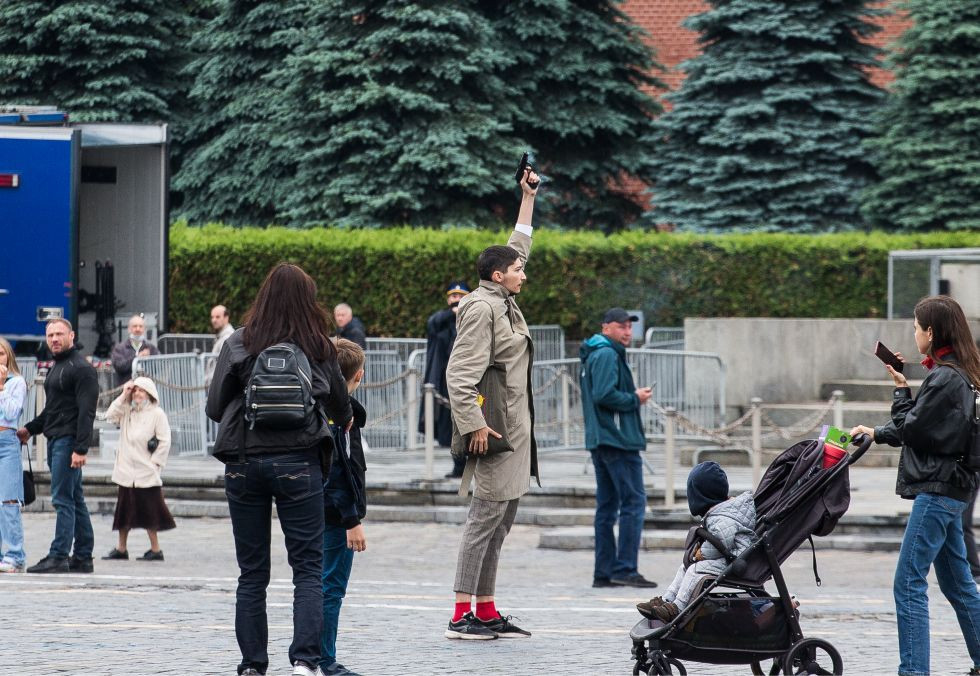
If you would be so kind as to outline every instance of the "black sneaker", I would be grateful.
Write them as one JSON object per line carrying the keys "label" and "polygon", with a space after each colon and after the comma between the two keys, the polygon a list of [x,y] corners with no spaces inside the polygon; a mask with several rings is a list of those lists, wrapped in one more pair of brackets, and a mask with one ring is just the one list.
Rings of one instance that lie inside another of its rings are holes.
{"label": "black sneaker", "polygon": [[27,568],[26,573],[42,573],[46,574],[55,573],[69,573],[69,562],[68,558],[46,556],[33,566]]}
{"label": "black sneaker", "polygon": [[609,578],[594,578],[592,585],[593,588],[605,588],[621,586],[611,582]]}
{"label": "black sneaker", "polygon": [[68,566],[69,572],[76,573],[93,573],[94,571],[93,557],[83,558],[72,556],[68,561]]}
{"label": "black sneaker", "polygon": [[121,551],[114,547],[108,554],[102,557],[102,560],[129,560],[129,555],[128,551]]}
{"label": "black sneaker", "polygon": [[483,626],[489,629],[496,634],[498,638],[525,638],[531,636],[531,632],[522,629],[510,622],[512,616],[503,617],[498,614],[497,618],[493,620],[485,621],[476,618]]}
{"label": "black sneaker", "polygon": [[656,582],[648,580],[641,574],[637,572],[620,578],[611,578],[610,581],[614,586],[625,586],[645,588],[654,588],[658,586]]}
{"label": "black sneaker", "polygon": [[447,629],[444,636],[449,639],[476,640],[490,640],[497,639],[497,634],[488,628],[470,612],[464,615],[460,620],[456,622],[450,621]]}

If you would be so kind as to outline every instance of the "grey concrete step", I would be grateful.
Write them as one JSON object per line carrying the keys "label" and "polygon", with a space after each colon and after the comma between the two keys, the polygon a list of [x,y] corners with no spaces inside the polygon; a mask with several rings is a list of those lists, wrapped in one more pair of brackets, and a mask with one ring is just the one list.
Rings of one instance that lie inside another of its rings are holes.
{"label": "grey concrete step", "polygon": [[[896,551],[900,549],[902,537],[893,535],[836,534],[814,539],[817,550],[836,549],[855,551]],[[539,540],[539,548],[565,550],[594,550],[594,538],[593,529],[586,527],[548,529],[540,533]],[[686,531],[676,530],[644,530],[640,547],[645,551],[670,550],[682,550],[686,539]]]}

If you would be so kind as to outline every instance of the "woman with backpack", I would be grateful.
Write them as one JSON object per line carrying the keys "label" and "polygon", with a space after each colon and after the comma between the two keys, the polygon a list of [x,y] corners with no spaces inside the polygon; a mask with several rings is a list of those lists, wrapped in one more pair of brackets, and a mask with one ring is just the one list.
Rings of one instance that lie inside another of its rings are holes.
{"label": "woman with backpack", "polygon": [[974,436],[975,388],[980,388],[980,355],[961,307],[949,296],[931,296],[920,301],[914,309],[914,338],[928,373],[914,399],[905,376],[890,365],[885,365],[895,384],[890,421],[875,428],[859,425],[850,432],[872,435],[875,442],[901,447],[896,493],[903,498],[914,500],[897,563],[893,591],[895,597],[900,656],[899,674],[929,674],[930,668],[928,585],[927,576],[933,564],[941,590],[954,609],[974,665],[971,674],[980,674],[980,598],[967,561],[962,528],[962,513],[977,488],[977,474],[965,465]]}
{"label": "woman with backpack", "polygon": [[268,667],[267,640],[266,591],[270,578],[271,507],[274,499],[294,578],[293,639],[288,652],[294,676],[312,676],[318,672],[322,610],[323,479],[334,448],[327,419],[346,427],[353,418],[345,381],[338,366],[326,312],[316,301],[316,283],[297,265],[282,263],[270,270],[240,328],[226,341],[217,360],[206,407],[208,418],[221,423],[212,454],[225,464],[225,485],[240,571],[236,608],[236,636],[243,656],[237,673],[252,676],[265,673]]}

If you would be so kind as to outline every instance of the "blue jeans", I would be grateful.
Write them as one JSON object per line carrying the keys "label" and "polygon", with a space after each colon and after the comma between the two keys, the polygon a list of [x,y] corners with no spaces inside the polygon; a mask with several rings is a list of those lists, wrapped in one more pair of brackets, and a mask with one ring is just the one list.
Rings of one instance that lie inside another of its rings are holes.
{"label": "blue jeans", "polygon": [[354,556],[353,550],[347,547],[346,529],[340,526],[327,525],[324,530],[322,583],[323,601],[323,627],[320,640],[321,652],[320,667],[325,668],[336,662],[336,639],[342,602],[345,596]]}
{"label": "blue jeans", "polygon": [[50,547],[48,556],[55,558],[67,558],[72,551],[72,545],[74,541],[74,557],[81,559],[91,559],[94,546],[94,533],[89,513],[83,495],[81,468],[71,468],[72,451],[75,441],[73,437],[57,437],[48,441],[48,455],[47,460],[51,474],[51,495],[56,514],[55,535]]}
{"label": "blue jeans", "polygon": [[23,491],[23,473],[19,442],[13,429],[0,431],[0,546],[3,552],[2,559],[19,566],[25,564],[24,537],[21,515],[21,504],[24,498]]}
{"label": "blue jeans", "polygon": [[980,666],[980,598],[966,558],[961,519],[966,503],[936,494],[927,493],[916,496],[903,539],[894,579],[894,591],[899,639],[900,663],[898,673],[902,675],[924,675],[930,672],[929,618],[927,577],[930,567],[934,564],[940,589],[954,609],[970,655],[975,666]]}
{"label": "blue jeans", "polygon": [[290,662],[303,661],[315,666],[320,660],[320,638],[322,623],[320,576],[322,571],[323,513],[322,472],[317,454],[311,451],[249,456],[245,462],[226,463],[225,483],[240,574],[237,587],[235,629],[243,659],[238,668],[238,674],[251,667],[264,674],[268,667],[268,626],[266,610],[266,592],[270,580],[271,514],[273,498],[276,503],[278,518],[285,537],[288,560],[293,572],[294,595],[293,608],[293,639],[289,649]]}
{"label": "blue jeans", "polygon": [[[628,451],[605,446],[600,446],[591,451],[596,477],[596,512],[594,521],[595,541],[595,556],[594,579],[601,580],[620,578],[637,573],[638,551],[642,535],[646,504],[642,462],[639,451]],[[619,541],[617,546],[613,528],[618,519],[619,525]]]}

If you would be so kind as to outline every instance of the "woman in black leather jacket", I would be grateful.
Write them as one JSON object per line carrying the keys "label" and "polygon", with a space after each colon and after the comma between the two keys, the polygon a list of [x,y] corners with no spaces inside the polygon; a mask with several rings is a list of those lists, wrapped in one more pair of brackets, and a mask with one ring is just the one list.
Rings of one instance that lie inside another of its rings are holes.
{"label": "woman in black leather jacket", "polygon": [[896,491],[901,497],[914,500],[897,563],[893,591],[895,597],[900,656],[899,674],[928,674],[930,670],[928,589],[927,574],[934,564],[941,591],[954,608],[973,664],[974,672],[980,674],[980,598],[967,561],[962,528],[962,514],[977,487],[977,475],[961,464],[973,431],[974,395],[969,384],[980,387],[980,356],[961,307],[948,296],[932,296],[919,301],[914,311],[915,342],[929,372],[914,399],[904,375],[885,365],[896,385],[889,423],[873,428],[861,425],[854,428],[851,434],[871,434],[876,442],[902,447]]}
{"label": "woman in black leather jacket", "polygon": [[323,619],[321,581],[324,525],[322,465],[328,467],[334,444],[326,419],[319,412],[296,429],[280,429],[246,424],[244,397],[257,356],[267,347],[284,342],[297,346],[309,360],[312,395],[321,412],[344,428],[353,418],[346,384],[340,372],[326,314],[316,301],[316,282],[298,266],[282,263],[269,272],[244,320],[244,326],[227,339],[218,358],[208,395],[206,410],[211,419],[221,423],[213,452],[225,465],[225,483],[239,567],[235,626],[242,657],[237,673],[245,675],[265,674],[268,667],[266,604],[266,589],[270,580],[270,537],[272,504],[274,499],[295,583],[293,607],[293,639],[288,652],[294,676],[312,676],[319,673],[321,627]]}

